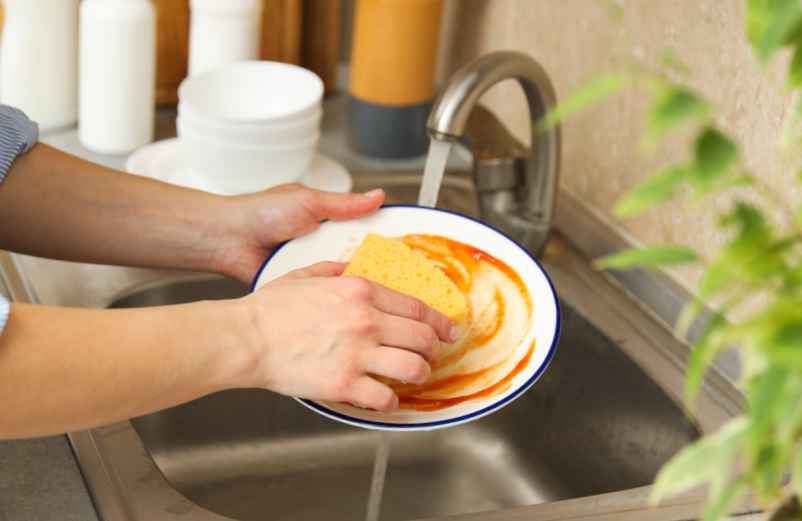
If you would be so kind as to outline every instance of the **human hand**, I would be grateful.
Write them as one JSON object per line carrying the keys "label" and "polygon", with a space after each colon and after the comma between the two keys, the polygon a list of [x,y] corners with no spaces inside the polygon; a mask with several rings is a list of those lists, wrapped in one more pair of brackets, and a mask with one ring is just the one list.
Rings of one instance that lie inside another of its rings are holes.
{"label": "human hand", "polygon": [[367,215],[378,209],[384,201],[384,191],[376,190],[363,194],[325,192],[311,189],[299,184],[288,184],[257,193],[227,198],[221,214],[217,233],[210,237],[214,253],[211,257],[211,269],[249,284],[263,261],[274,247],[284,241],[309,233],[317,228],[322,220],[347,220]]}
{"label": "human hand", "polygon": [[256,354],[251,384],[291,396],[345,402],[370,409],[389,411],[398,407],[398,400],[391,388],[375,379],[374,375],[412,383],[424,383],[430,375],[429,361],[435,356],[439,339],[451,343],[455,334],[453,326],[447,318],[418,300],[361,278],[340,276],[346,266],[341,263],[321,263],[291,273],[267,284],[243,300],[253,332],[248,343]]}

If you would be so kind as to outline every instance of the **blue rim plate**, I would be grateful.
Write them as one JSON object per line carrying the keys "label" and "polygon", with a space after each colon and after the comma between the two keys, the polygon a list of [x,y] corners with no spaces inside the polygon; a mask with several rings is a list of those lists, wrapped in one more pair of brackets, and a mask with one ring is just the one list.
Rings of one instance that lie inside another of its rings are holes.
{"label": "blue rim plate", "polygon": [[252,293],[260,286],[293,270],[324,260],[346,260],[365,234],[371,232],[389,236],[399,236],[411,233],[430,233],[447,237],[479,248],[495,256],[515,269],[529,288],[534,308],[534,320],[522,345],[528,347],[533,340],[536,346],[530,362],[513,380],[511,388],[497,396],[470,401],[438,411],[399,411],[391,413],[364,410],[349,405],[303,399],[296,399],[303,405],[327,417],[350,425],[377,430],[429,430],[453,426],[476,420],[509,404],[532,386],[543,373],[555,354],[560,328],[560,309],[553,283],[539,262],[524,248],[502,232],[483,222],[466,215],[448,210],[410,205],[386,205],[373,215],[359,220],[339,222],[324,222],[318,230],[308,235],[285,242],[276,247],[265,260],[254,278],[250,288]]}

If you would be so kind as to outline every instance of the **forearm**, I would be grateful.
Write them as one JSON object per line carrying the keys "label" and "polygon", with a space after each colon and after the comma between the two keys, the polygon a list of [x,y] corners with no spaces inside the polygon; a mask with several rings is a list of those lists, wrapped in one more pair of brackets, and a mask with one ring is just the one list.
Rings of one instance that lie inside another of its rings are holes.
{"label": "forearm", "polygon": [[7,326],[0,340],[0,439],[45,435],[83,429],[143,414],[181,403],[206,394],[241,384],[244,376],[253,368],[255,356],[246,350],[242,332],[246,330],[239,301],[216,301],[166,307],[129,310],[102,310],[72,309],[14,304]]}
{"label": "forearm", "polygon": [[82,262],[207,270],[213,269],[215,257],[227,235],[219,216],[225,212],[226,198],[115,171],[80,159],[43,144],[39,144],[15,160],[6,179],[0,186],[0,248],[45,257]]}

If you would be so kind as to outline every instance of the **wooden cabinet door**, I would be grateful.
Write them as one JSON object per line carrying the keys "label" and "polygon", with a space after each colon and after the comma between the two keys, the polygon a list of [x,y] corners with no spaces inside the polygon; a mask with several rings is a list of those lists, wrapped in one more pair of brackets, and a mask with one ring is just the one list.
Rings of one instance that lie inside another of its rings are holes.
{"label": "wooden cabinet door", "polygon": [[[264,0],[260,54],[261,59],[299,64],[312,70],[323,78],[327,91],[334,90],[341,45],[341,18],[342,0]],[[157,80],[156,99],[157,105],[174,105],[177,101],[177,90],[187,73],[189,45],[190,15],[189,0],[153,0],[157,17]]]}
{"label": "wooden cabinet door", "polygon": [[177,89],[182,80],[186,77],[188,62],[189,30],[189,0],[152,0],[156,10],[157,36],[157,42],[156,101],[157,105],[171,105],[177,103]]}

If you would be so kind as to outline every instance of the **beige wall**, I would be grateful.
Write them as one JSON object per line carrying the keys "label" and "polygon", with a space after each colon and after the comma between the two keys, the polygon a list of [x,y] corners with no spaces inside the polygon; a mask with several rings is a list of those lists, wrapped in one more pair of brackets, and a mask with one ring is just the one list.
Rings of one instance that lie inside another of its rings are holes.
{"label": "beige wall", "polygon": [[[517,49],[528,53],[541,63],[551,75],[559,96],[564,97],[596,72],[608,70],[627,58],[654,65],[664,48],[669,47],[693,70],[691,82],[719,107],[719,123],[735,135],[744,146],[748,166],[790,201],[800,201],[800,188],[794,184],[794,174],[777,160],[779,130],[789,101],[782,82],[782,61],[775,63],[762,75],[743,37],[744,0],[621,0],[625,16],[618,22],[611,17],[600,0],[448,0],[447,45],[442,67],[446,73],[481,54],[495,49]],[[650,158],[639,145],[643,121],[644,95],[629,92],[568,122],[565,126],[561,185],[608,214],[618,196],[657,166],[671,159],[682,159],[685,149],[677,140]],[[702,208],[670,206],[622,225],[639,240],[650,243],[685,241],[707,253],[722,240],[709,211],[713,204],[722,207],[728,203],[722,199],[705,203]],[[484,98],[521,137],[528,132],[523,100],[514,84],[496,87]],[[698,278],[697,270],[683,270],[674,273],[687,286]]]}

